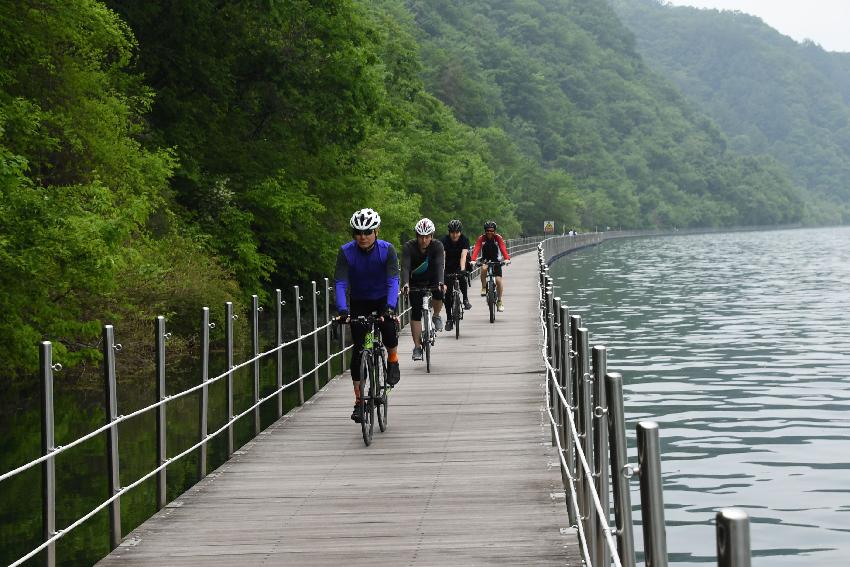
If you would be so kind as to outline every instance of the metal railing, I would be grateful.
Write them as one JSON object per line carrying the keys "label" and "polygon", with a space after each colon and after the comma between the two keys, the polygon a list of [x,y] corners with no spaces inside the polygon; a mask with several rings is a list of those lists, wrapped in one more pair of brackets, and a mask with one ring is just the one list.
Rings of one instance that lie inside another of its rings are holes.
{"label": "metal railing", "polygon": [[[234,426],[242,417],[252,416],[254,437],[261,431],[260,406],[274,399],[277,419],[284,414],[284,391],[297,387],[298,406],[305,402],[304,381],[312,378],[314,392],[321,388],[320,374],[325,367],[327,381],[332,378],[332,360],[342,356],[341,370],[345,371],[344,353],[352,349],[351,345],[346,346],[343,332],[338,348],[333,348],[329,329],[331,323],[331,281],[324,277],[324,294],[315,280],[311,282],[312,329],[304,333],[302,317],[303,292],[299,286],[293,286],[295,338],[285,342],[283,338],[283,307],[286,303],[282,290],[276,289],[273,297],[275,346],[260,353],[259,315],[263,310],[257,295],[252,295],[250,317],[250,358],[234,365],[234,304],[226,301],[224,308],[224,333],[226,370],[215,377],[209,378],[210,332],[217,325],[210,321],[209,307],[202,308],[200,328],[200,383],[175,394],[166,395],[166,343],[171,334],[166,331],[166,317],[160,316],[154,320],[155,352],[156,402],[125,415],[119,413],[116,371],[116,353],[122,351],[122,344],[116,343],[114,326],[104,325],[102,332],[103,375],[107,421],[104,425],[62,446],[56,446],[54,426],[54,372],[61,370],[61,365],[53,363],[53,346],[49,340],[39,344],[40,353],[42,456],[0,475],[0,483],[40,465],[42,470],[42,543],[10,565],[17,566],[43,551],[47,566],[56,565],[56,542],[102,510],[108,509],[110,549],[117,547],[122,541],[121,514],[121,497],[147,480],[156,477],[156,507],[161,510],[167,503],[167,468],[197,450],[198,456],[197,473],[200,482],[208,473],[208,444],[219,435],[226,435],[226,459],[230,458],[235,451]],[[106,435],[106,450],[108,498],[64,528],[56,529],[56,457],[102,434]],[[156,445],[158,466],[123,487],[120,483],[119,425],[148,412],[156,412]],[[167,455],[167,405],[196,392],[200,400],[197,442],[173,457]],[[226,423],[215,431],[209,432],[209,387],[220,380],[225,383]],[[251,370],[252,398],[250,407],[239,413],[234,413],[234,373],[243,369]],[[260,398],[260,363],[265,359],[273,359],[275,368],[275,390]],[[297,377],[284,383],[283,350],[291,345],[297,349]],[[534,250],[542,237],[506,240],[513,255]],[[400,294],[398,308],[402,326],[409,322],[410,307],[407,297]],[[304,369],[304,348],[308,348],[312,342],[314,367]],[[324,359],[320,361],[320,336],[323,331],[325,336]],[[324,295],[323,318],[321,321],[319,299]]]}
{"label": "metal railing", "polygon": [[[622,375],[607,370],[607,348],[598,344],[589,350],[589,332],[579,315],[571,315],[568,306],[555,296],[553,282],[548,272],[551,261],[570,252],[599,243],[607,238],[615,237],[614,233],[593,233],[584,235],[556,237],[544,240],[538,245],[540,320],[543,336],[542,354],[546,369],[546,397],[552,445],[557,447],[567,500],[567,512],[570,524],[577,529],[584,565],[630,567],[636,566],[632,512],[629,481],[633,475],[639,476],[645,563],[646,567],[664,567],[668,564],[662,487],[659,428],[654,421],[641,421],[636,425],[638,462],[635,466],[628,463]],[[717,511],[716,522],[718,565],[722,567],[750,567],[749,520],[746,513],[736,508]],[[610,502],[613,502],[615,527],[611,526]],[[627,236],[616,232],[616,237]]]}
{"label": "metal railing", "polygon": [[[122,541],[121,516],[121,497],[147,480],[156,477],[157,508],[161,509],[167,504],[166,477],[168,466],[197,451],[199,481],[207,475],[207,445],[219,435],[226,435],[226,460],[234,454],[234,426],[241,418],[252,415],[254,436],[261,432],[260,405],[275,400],[277,419],[284,414],[283,393],[290,388],[298,387],[298,406],[305,403],[304,381],[312,378],[315,392],[321,388],[320,373],[324,367],[328,381],[332,378],[332,360],[342,357],[341,370],[345,371],[344,354],[353,347],[346,346],[343,332],[338,345],[332,346],[330,332],[325,332],[324,360],[320,360],[319,334],[332,326],[330,307],[332,288],[328,278],[324,278],[324,319],[319,318],[319,298],[322,294],[315,281],[311,281],[312,329],[303,333],[301,315],[303,296],[299,286],[293,286],[296,338],[284,343],[282,306],[286,304],[280,289],[276,289],[273,300],[275,323],[275,346],[260,353],[259,313],[263,310],[257,295],[252,295],[250,329],[251,357],[238,364],[234,364],[233,302],[225,302],[224,319],[226,370],[215,377],[209,378],[210,330],[214,328],[208,306],[202,309],[200,326],[201,382],[174,395],[165,395],[165,368],[167,332],[165,317],[159,316],[154,320],[156,384],[157,401],[126,415],[120,414],[117,400],[116,355],[123,348],[115,339],[115,331],[112,325],[105,325],[102,330],[103,372],[107,423],[63,446],[56,446],[54,426],[54,372],[61,370],[61,365],[53,363],[53,347],[50,341],[40,343],[41,418],[42,456],[0,475],[0,483],[39,465],[42,470],[42,543],[9,565],[18,566],[44,550],[44,562],[51,567],[56,564],[56,542],[102,510],[108,509],[110,549],[116,548]],[[101,434],[106,434],[106,450],[108,498],[63,528],[56,529],[56,457]],[[120,486],[119,425],[147,412],[156,412],[156,438],[158,465],[128,485]],[[167,405],[194,392],[199,392],[199,437],[193,445],[173,456],[166,455]],[[210,386],[219,381],[225,382],[226,424],[211,432],[208,428]],[[235,415],[233,379],[235,372],[250,367],[252,382],[251,406]],[[272,392],[260,398],[260,362],[264,359],[274,359],[276,385]],[[297,348],[298,369],[296,378],[284,382],[283,349],[291,346]],[[312,341],[314,367],[304,369],[303,349],[308,347]],[[400,295],[398,309],[402,322],[409,316],[410,307],[406,298]]]}

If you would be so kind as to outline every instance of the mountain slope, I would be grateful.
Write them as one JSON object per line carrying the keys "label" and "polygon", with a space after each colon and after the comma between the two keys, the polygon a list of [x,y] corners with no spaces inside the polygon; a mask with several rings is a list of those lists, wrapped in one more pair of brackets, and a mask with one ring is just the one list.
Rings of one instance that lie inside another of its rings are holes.
{"label": "mountain slope", "polygon": [[665,5],[655,0],[613,0],[612,4],[622,19],[636,35],[638,49],[653,68],[671,80],[717,122],[729,137],[732,149],[745,154],[769,154],[785,165],[797,183],[806,188],[813,202],[819,203],[815,213],[820,221],[845,222],[850,220],[850,65],[850,55],[829,53],[810,42],[799,44],[768,26],[758,18],[737,12],[698,9]]}
{"label": "mountain slope", "polygon": [[800,196],[783,170],[766,157],[742,158],[727,149],[727,141],[716,125],[686,100],[673,87],[650,71],[634,48],[634,39],[607,3],[590,0],[475,0],[459,4],[446,0],[409,0],[407,4],[419,25],[427,89],[453,108],[459,119],[478,126],[497,125],[509,133],[525,153],[551,169],[563,170],[575,179],[582,198],[582,225],[643,226],[765,224],[798,221],[802,210]]}

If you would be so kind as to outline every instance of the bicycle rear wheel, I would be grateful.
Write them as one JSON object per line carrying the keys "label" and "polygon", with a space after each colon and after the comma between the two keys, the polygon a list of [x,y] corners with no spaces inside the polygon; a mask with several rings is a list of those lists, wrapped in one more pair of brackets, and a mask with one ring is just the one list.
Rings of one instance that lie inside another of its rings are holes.
{"label": "bicycle rear wheel", "polygon": [[386,383],[387,369],[387,363],[383,351],[378,359],[379,361],[376,367],[375,379],[375,389],[377,393],[375,405],[376,405],[377,418],[380,431],[384,432],[388,424],[388,387]]}
{"label": "bicycle rear wheel", "polygon": [[361,427],[363,439],[366,446],[370,446],[372,438],[374,423],[374,366],[368,352],[364,352],[361,357],[360,374],[360,399],[362,416]]}

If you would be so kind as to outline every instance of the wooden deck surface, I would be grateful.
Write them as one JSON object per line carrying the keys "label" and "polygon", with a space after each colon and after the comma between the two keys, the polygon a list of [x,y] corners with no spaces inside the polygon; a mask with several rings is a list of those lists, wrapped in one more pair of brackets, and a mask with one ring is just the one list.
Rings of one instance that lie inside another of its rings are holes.
{"label": "wooden deck surface", "polygon": [[544,381],[537,314],[536,253],[521,255],[505,271],[505,312],[498,314],[495,326],[487,323],[486,306],[475,285],[469,292],[474,308],[466,313],[459,342],[448,332],[439,335],[432,359],[432,374],[426,374],[423,362],[412,363],[410,329],[403,329],[400,344],[402,380],[390,396],[390,423],[385,434],[376,429],[372,446],[365,447],[358,426],[349,419],[353,398],[349,374],[334,379],[308,403],[285,416],[239,450],[233,458],[135,530],[100,565],[279,565],[342,566],[580,565],[575,530],[569,529],[556,454],[552,448],[544,408]]}

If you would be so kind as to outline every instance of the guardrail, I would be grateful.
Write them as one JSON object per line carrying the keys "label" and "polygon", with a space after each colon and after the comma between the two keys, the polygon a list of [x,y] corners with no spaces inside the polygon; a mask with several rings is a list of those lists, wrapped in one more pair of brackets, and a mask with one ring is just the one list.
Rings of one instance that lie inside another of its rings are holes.
{"label": "guardrail", "polygon": [[[56,446],[54,426],[54,372],[61,370],[61,365],[53,362],[53,347],[50,341],[40,343],[40,371],[42,456],[0,475],[2,482],[37,466],[42,469],[42,543],[11,564],[16,567],[44,551],[44,562],[50,567],[56,564],[56,542],[101,511],[108,508],[110,549],[117,547],[122,540],[121,513],[121,497],[147,480],[156,477],[156,508],[161,509],[167,504],[166,483],[168,467],[194,452],[198,454],[198,479],[203,479],[208,473],[208,445],[217,436],[226,435],[226,459],[234,454],[234,424],[243,417],[252,417],[254,437],[261,431],[260,406],[267,402],[275,402],[277,419],[284,414],[284,391],[297,387],[298,406],[305,402],[304,381],[312,379],[315,392],[321,388],[320,373],[325,372],[327,381],[332,378],[332,362],[338,357],[342,358],[341,371],[346,371],[344,354],[353,348],[346,345],[344,332],[338,345],[332,343],[330,334],[332,285],[329,278],[323,278],[323,285],[312,280],[308,291],[312,308],[312,320],[309,331],[303,330],[302,307],[305,291],[299,285],[292,288],[296,338],[285,342],[283,338],[283,307],[286,303],[281,289],[276,289],[270,306],[274,309],[274,347],[260,353],[260,314],[263,310],[257,295],[252,296],[249,325],[250,329],[251,357],[234,365],[234,307],[232,302],[225,302],[223,326],[227,370],[210,379],[209,373],[210,351],[210,332],[217,324],[210,321],[210,309],[204,306],[200,318],[200,383],[175,394],[166,395],[166,343],[171,334],[166,331],[166,317],[159,316],[154,320],[156,402],[125,415],[119,412],[116,372],[116,354],[124,347],[116,342],[114,326],[104,325],[102,331],[103,379],[107,422],[102,426],[62,446]],[[63,528],[57,530],[56,457],[103,433],[106,437],[108,498]],[[148,412],[156,413],[156,436],[157,466],[123,487],[120,482],[119,425]],[[192,393],[199,393],[198,441],[176,455],[168,456],[166,441],[168,426],[168,405]],[[226,423],[214,431],[209,431],[209,387],[219,381],[225,383]],[[251,406],[238,413],[234,412],[234,374],[241,369],[250,370],[253,396]],[[274,359],[276,387],[270,394],[260,398],[260,363],[265,359]],[[288,347],[297,348],[297,377],[284,381],[283,350]],[[542,237],[509,240],[505,243],[517,254],[535,249]],[[400,295],[398,309],[402,325],[409,321],[410,304],[407,297]],[[304,369],[304,348],[309,348],[312,342],[314,368]],[[324,360],[320,360],[320,335],[324,332]]]}
{"label": "guardrail", "polygon": [[[629,479],[639,476],[645,562],[647,567],[666,567],[668,563],[662,488],[659,425],[651,421],[641,421],[636,425],[638,464],[628,464],[622,374],[607,371],[607,347],[599,345],[589,348],[589,332],[579,315],[571,315],[568,306],[555,296],[553,282],[548,272],[552,261],[570,252],[600,243],[607,238],[629,236],[623,233],[594,233],[585,235],[553,237],[538,244],[540,319],[544,339],[542,353],[546,368],[546,398],[551,431],[551,442],[558,450],[570,524],[577,529],[585,565],[632,567],[636,565]],[[750,567],[749,520],[746,513],[736,508],[717,511],[716,524],[718,563],[719,567]],[[613,502],[615,527],[611,526],[609,502]]]}

